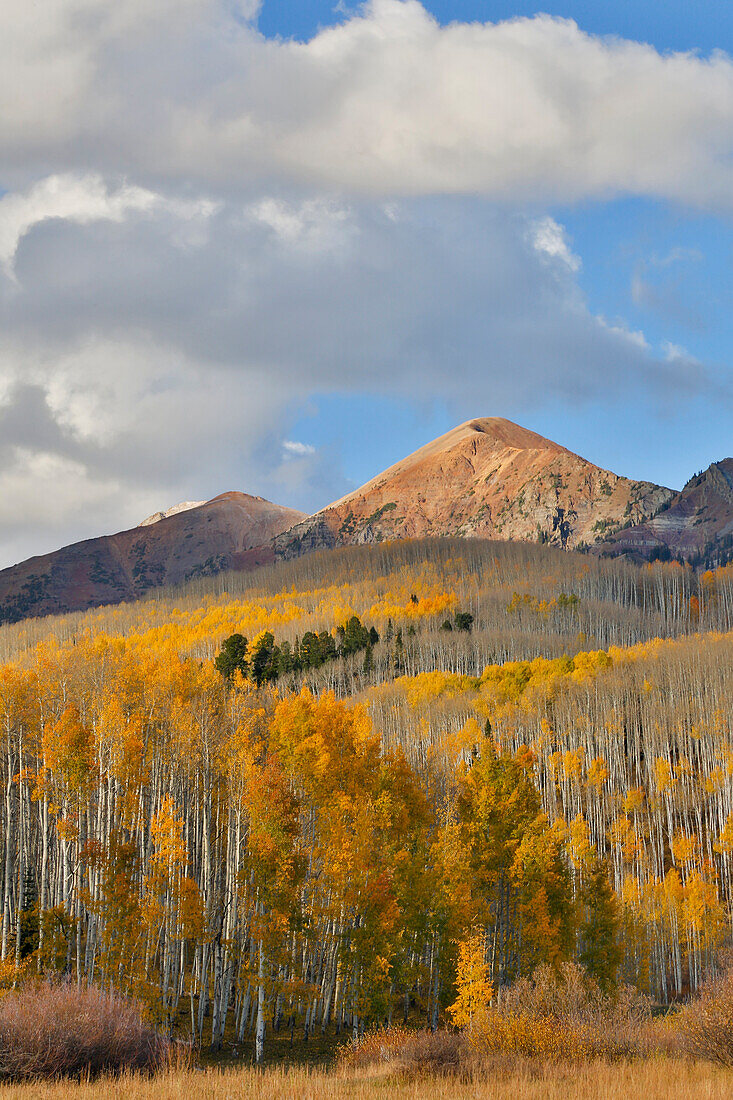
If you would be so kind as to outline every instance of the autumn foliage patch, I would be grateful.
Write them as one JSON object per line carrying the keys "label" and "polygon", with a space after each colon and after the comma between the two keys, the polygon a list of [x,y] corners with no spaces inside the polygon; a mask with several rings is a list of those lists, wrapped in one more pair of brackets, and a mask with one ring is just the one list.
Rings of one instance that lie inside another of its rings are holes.
{"label": "autumn foliage patch", "polygon": [[532,977],[519,980],[491,1004],[475,1004],[461,1031],[412,1031],[401,1027],[372,1031],[342,1050],[339,1062],[342,1069],[376,1069],[380,1066],[397,1072],[434,1074],[447,1071],[480,1076],[491,1067],[502,1066],[506,1068],[532,1062],[583,1062],[599,1058],[617,1060],[650,1051],[650,1001],[628,987],[608,995],[579,965],[567,963],[557,971],[549,966],[540,966]]}
{"label": "autumn foliage patch", "polygon": [[144,1018],[138,1005],[115,994],[106,994],[93,987],[79,989],[72,984],[45,982],[35,986],[3,994],[0,998],[0,1081],[18,1081],[39,1078],[77,1077],[125,1071],[154,1071],[168,1063],[171,1045]]}

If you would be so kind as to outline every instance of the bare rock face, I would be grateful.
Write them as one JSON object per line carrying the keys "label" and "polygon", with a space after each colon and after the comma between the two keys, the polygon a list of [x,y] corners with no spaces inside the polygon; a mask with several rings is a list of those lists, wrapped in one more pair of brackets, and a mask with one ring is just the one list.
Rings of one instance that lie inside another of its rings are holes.
{"label": "bare rock face", "polygon": [[671,500],[673,491],[650,483],[633,481],[605,471],[550,440],[501,418],[487,418],[468,421],[415,452],[355,491],[275,539],[276,555],[287,558],[311,550],[337,545],[406,538],[456,536],[539,541],[570,548],[593,544],[625,525],[641,522]]}
{"label": "bare rock face", "polygon": [[304,518],[304,514],[246,494],[231,491],[206,502],[125,532],[84,541],[0,571],[0,622],[11,622],[28,617],[83,609],[135,598],[160,585],[173,585],[233,568],[249,568],[274,560],[271,539]]}
{"label": "bare rock face", "polygon": [[733,458],[726,458],[691,479],[679,493],[674,494],[667,506],[644,522],[618,532],[597,547],[599,551],[613,554],[624,553],[639,557],[667,556],[691,560],[700,559],[703,564],[714,565],[733,559]]}

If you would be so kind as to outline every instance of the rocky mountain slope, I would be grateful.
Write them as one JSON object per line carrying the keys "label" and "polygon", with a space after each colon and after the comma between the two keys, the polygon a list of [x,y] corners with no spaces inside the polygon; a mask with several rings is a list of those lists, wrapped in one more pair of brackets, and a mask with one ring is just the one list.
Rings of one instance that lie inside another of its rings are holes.
{"label": "rocky mountain slope", "polygon": [[272,538],[305,518],[303,513],[243,493],[229,492],[203,503],[124,532],[76,543],[53,553],[31,559],[0,572],[0,622],[12,622],[27,617],[82,609],[138,597],[155,586],[177,584],[195,577],[215,574],[225,569],[250,567],[273,559]]}
{"label": "rocky mountain slope", "polygon": [[633,481],[603,470],[563,447],[505,419],[487,418],[468,421],[408,456],[360,488],[274,539],[277,556],[288,558],[319,548],[400,538],[454,536],[541,541],[570,548],[597,542],[623,525],[643,521],[674,497],[671,490],[646,482]]}
{"label": "rocky mountain slope", "polygon": [[626,553],[638,557],[667,557],[680,558],[711,566],[721,564],[733,558],[733,457],[711,464],[708,469],[692,478],[662,511],[644,522],[618,532],[597,547],[601,553]]}

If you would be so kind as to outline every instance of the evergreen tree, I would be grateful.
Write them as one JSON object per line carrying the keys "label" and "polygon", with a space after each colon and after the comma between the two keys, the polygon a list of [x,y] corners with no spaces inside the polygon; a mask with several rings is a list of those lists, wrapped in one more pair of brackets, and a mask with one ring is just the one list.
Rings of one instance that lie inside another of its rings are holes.
{"label": "evergreen tree", "polygon": [[334,659],[338,656],[337,648],[335,640],[329,631],[321,631],[318,636],[318,643],[320,659],[321,664]]}
{"label": "evergreen tree", "polygon": [[307,631],[304,634],[300,644],[300,653],[302,665],[304,669],[319,667],[321,663],[321,647],[318,635],[312,631]]}
{"label": "evergreen tree", "polygon": [[287,640],[281,643],[279,648],[278,671],[278,675],[290,673],[294,668],[294,662],[290,644]]}
{"label": "evergreen tree", "polygon": [[219,653],[215,659],[215,667],[227,680],[231,680],[235,671],[239,671],[246,677],[248,673],[248,663],[247,656],[248,640],[240,633],[234,633],[225,640]]}
{"label": "evergreen tree", "polygon": [[358,616],[352,616],[344,626],[337,628],[341,639],[340,648],[341,655],[345,657],[365,649],[370,643],[370,632],[362,624]]}
{"label": "evergreen tree", "polygon": [[274,635],[269,631],[263,631],[252,643],[250,649],[250,665],[252,678],[258,687],[267,682],[272,682],[277,679],[278,671],[279,649],[274,643]]}
{"label": "evergreen tree", "polygon": [[400,627],[395,636],[394,665],[394,672],[401,675],[405,670],[404,657],[404,649],[402,631]]}

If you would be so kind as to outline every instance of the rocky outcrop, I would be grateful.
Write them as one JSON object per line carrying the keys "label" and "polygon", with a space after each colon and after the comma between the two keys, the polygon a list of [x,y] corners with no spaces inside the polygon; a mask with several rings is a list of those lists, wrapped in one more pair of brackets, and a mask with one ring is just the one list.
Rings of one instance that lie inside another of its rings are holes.
{"label": "rocky outcrop", "polygon": [[733,458],[726,458],[693,477],[662,509],[645,521],[616,533],[596,548],[599,552],[613,554],[623,553],[640,558],[665,557],[684,559],[711,566],[733,559]]}
{"label": "rocky outcrop", "polygon": [[149,516],[138,525],[140,527],[148,526],[159,521],[189,510],[200,507],[206,503],[206,501],[186,501],[171,507],[164,511],[158,511]]}
{"label": "rocky outcrop", "polygon": [[308,518],[277,537],[273,541],[273,549],[276,557],[285,560],[290,560],[314,551],[331,549],[339,544],[336,533],[329,527],[328,517],[316,517]]}

